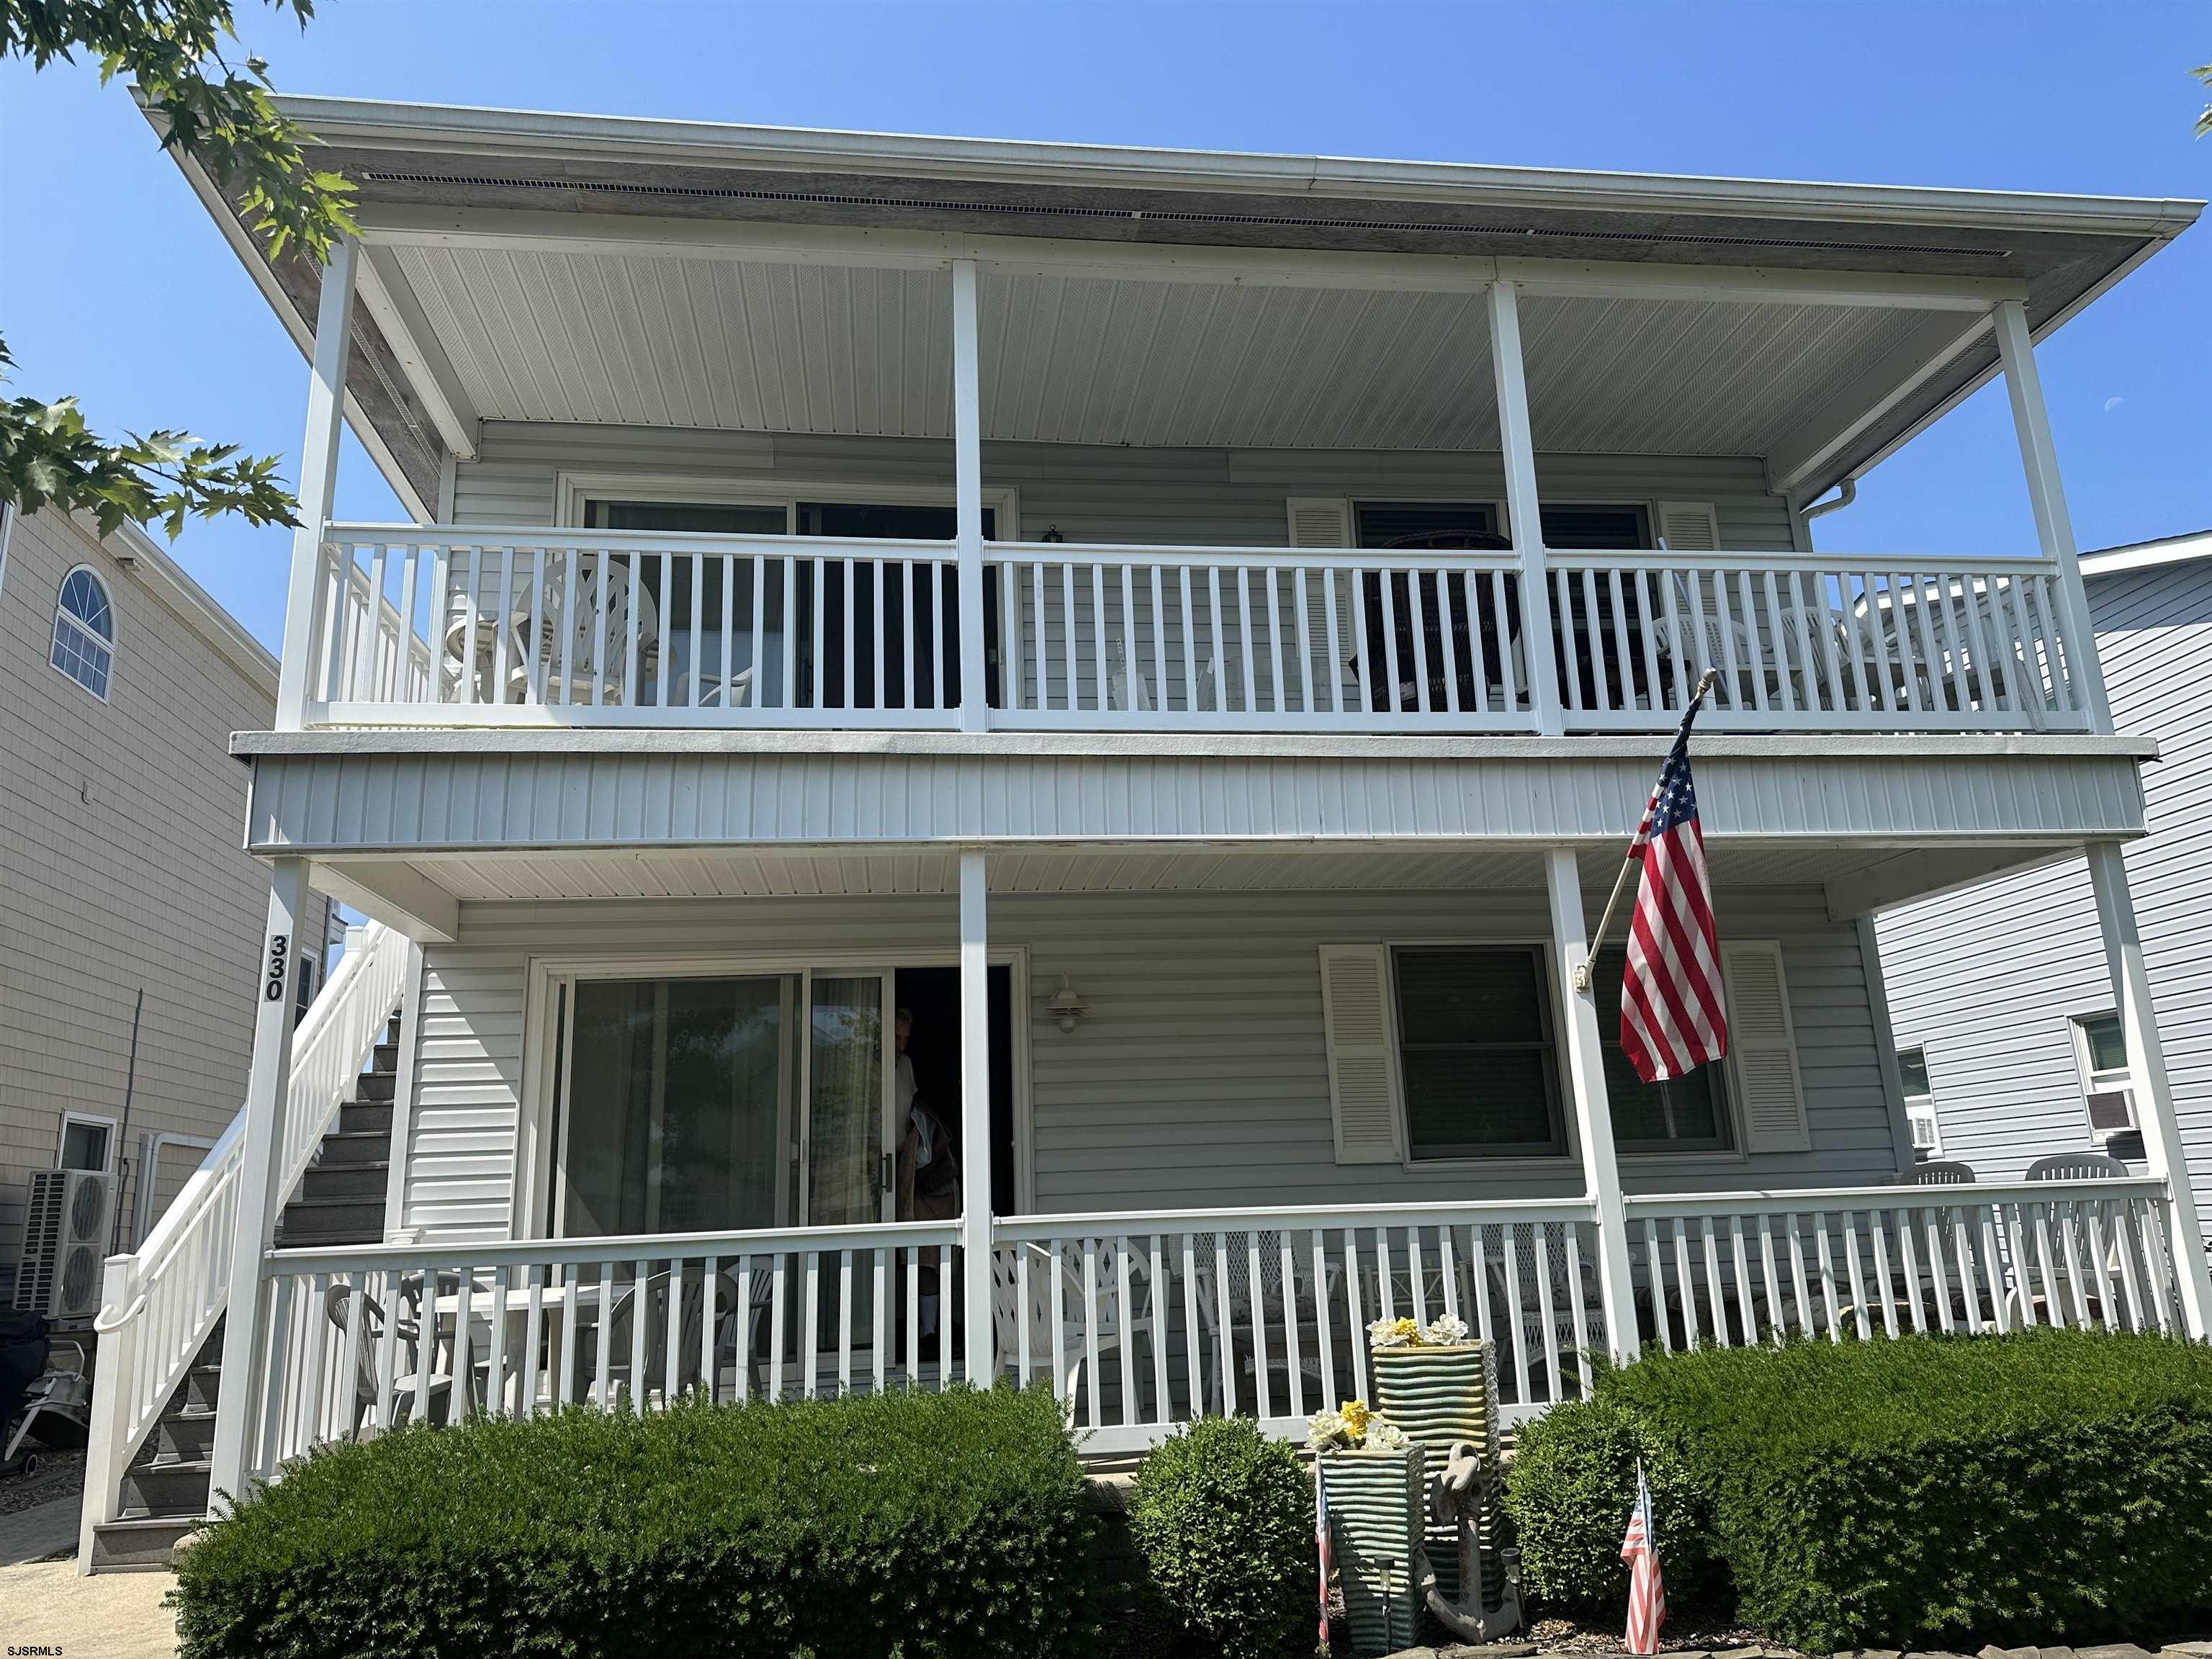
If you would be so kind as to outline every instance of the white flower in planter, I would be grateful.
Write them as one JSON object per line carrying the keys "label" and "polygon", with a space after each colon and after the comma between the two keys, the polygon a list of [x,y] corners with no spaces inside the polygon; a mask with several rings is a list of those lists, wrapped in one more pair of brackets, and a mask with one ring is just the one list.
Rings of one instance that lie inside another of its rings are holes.
{"label": "white flower in planter", "polygon": [[1414,1346],[1421,1340],[1419,1328],[1413,1319],[1401,1317],[1395,1319],[1379,1319],[1370,1323],[1367,1328],[1371,1346],[1376,1348],[1394,1348]]}
{"label": "white flower in planter", "polygon": [[1425,1346],[1452,1346],[1466,1343],[1470,1334],[1470,1328],[1466,1322],[1456,1316],[1447,1314],[1425,1328],[1419,1333],[1419,1341]]}
{"label": "white flower in planter", "polygon": [[1370,1425],[1365,1443],[1367,1449],[1395,1452],[1403,1450],[1408,1444],[1407,1437],[1399,1427],[1385,1419],[1378,1418]]}
{"label": "white flower in planter", "polygon": [[1319,1450],[1337,1445],[1347,1438],[1347,1427],[1342,1416],[1338,1411],[1324,1408],[1311,1419],[1307,1443],[1310,1449]]}

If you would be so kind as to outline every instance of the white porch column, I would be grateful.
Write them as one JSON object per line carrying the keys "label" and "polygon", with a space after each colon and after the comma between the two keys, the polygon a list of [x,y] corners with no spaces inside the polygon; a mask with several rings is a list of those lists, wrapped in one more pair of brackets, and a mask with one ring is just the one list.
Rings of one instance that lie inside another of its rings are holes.
{"label": "white porch column", "polygon": [[994,1375],[994,1325],[992,1315],[992,1156],[986,871],[984,854],[970,850],[961,854],[959,986],[960,1010],[963,1277],[966,1377],[980,1387]]}
{"label": "white porch column", "polygon": [[963,731],[982,731],[988,724],[985,629],[981,477],[980,451],[980,391],[976,265],[972,259],[953,261],[953,386],[957,512],[956,516],[961,698],[960,726]]}
{"label": "white porch column", "polygon": [[1613,1139],[1597,1016],[1592,994],[1573,989],[1586,952],[1588,937],[1575,851],[1554,847],[1544,854],[1552,922],[1554,977],[1565,1001],[1567,1072],[1586,1183],[1598,1216],[1599,1284],[1606,1308],[1613,1358],[1625,1362],[1635,1358],[1640,1343],[1633,1300],[1626,1218]]}
{"label": "white porch column", "polygon": [[267,923],[257,981],[258,988],[253,1044],[241,1124],[241,1156],[215,1437],[211,1457],[210,1500],[220,1508],[243,1492],[249,1435],[263,1380],[256,1373],[266,1311],[262,1295],[262,1256],[270,1239],[283,1176],[278,1157],[291,1067],[298,950],[296,926],[307,892],[304,860],[282,858],[272,862]]}
{"label": "white porch column", "polygon": [[300,730],[309,695],[308,674],[314,648],[323,532],[331,516],[344,402],[344,387],[359,246],[352,238],[341,238],[332,247],[321,283],[298,490],[300,524],[294,535],[275,721],[276,730]]}
{"label": "white porch column", "polygon": [[1498,281],[1489,290],[1490,332],[1511,541],[1521,559],[1520,602],[1523,668],[1539,731],[1550,735],[1563,732],[1564,725],[1553,644],[1550,587],[1543,540],[1515,284]]}
{"label": "white porch column", "polygon": [[2202,1340],[2212,1336],[2212,1262],[2209,1264],[2159,1036],[2144,958],[2120,843],[2104,842],[2089,844],[2086,854],[2118,1015],[2122,1023],[2149,1172],[2167,1181],[2171,1196],[2168,1246],[2174,1257],[2182,1318],[2189,1335]]}
{"label": "white porch column", "polygon": [[2083,675],[2094,728],[2100,733],[2114,730],[2069,513],[2062,486],[2023,301],[2005,300],[1994,308],[1993,321],[2041,551],[2057,563],[2063,599],[2069,668]]}

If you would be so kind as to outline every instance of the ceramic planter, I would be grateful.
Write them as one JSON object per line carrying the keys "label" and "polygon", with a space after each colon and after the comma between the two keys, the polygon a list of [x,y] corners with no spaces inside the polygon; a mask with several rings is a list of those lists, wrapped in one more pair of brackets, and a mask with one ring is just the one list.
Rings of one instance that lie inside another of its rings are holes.
{"label": "ceramic planter", "polygon": [[1419,1446],[1393,1451],[1341,1449],[1320,1453],[1316,1464],[1327,1496],[1334,1556],[1353,1652],[1362,1659],[1395,1653],[1414,1645],[1420,1621],[1414,1562],[1424,1522],[1424,1455]]}

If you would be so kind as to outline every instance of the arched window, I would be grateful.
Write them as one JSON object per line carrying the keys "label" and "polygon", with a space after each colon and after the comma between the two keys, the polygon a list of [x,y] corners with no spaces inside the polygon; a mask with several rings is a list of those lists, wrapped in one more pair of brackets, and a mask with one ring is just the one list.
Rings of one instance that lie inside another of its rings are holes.
{"label": "arched window", "polygon": [[70,571],[61,586],[53,625],[51,653],[52,665],[103,701],[106,699],[113,657],[114,621],[109,594],[103,582],[88,568],[81,566]]}

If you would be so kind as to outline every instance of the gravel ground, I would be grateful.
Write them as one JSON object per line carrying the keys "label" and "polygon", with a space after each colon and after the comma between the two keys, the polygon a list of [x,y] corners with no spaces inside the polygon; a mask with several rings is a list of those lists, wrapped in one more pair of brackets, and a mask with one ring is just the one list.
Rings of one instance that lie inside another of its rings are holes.
{"label": "gravel ground", "polygon": [[0,1515],[10,1514],[59,1498],[81,1495],[86,1453],[80,1449],[70,1450],[41,1450],[38,1453],[39,1468],[34,1474],[0,1478]]}

